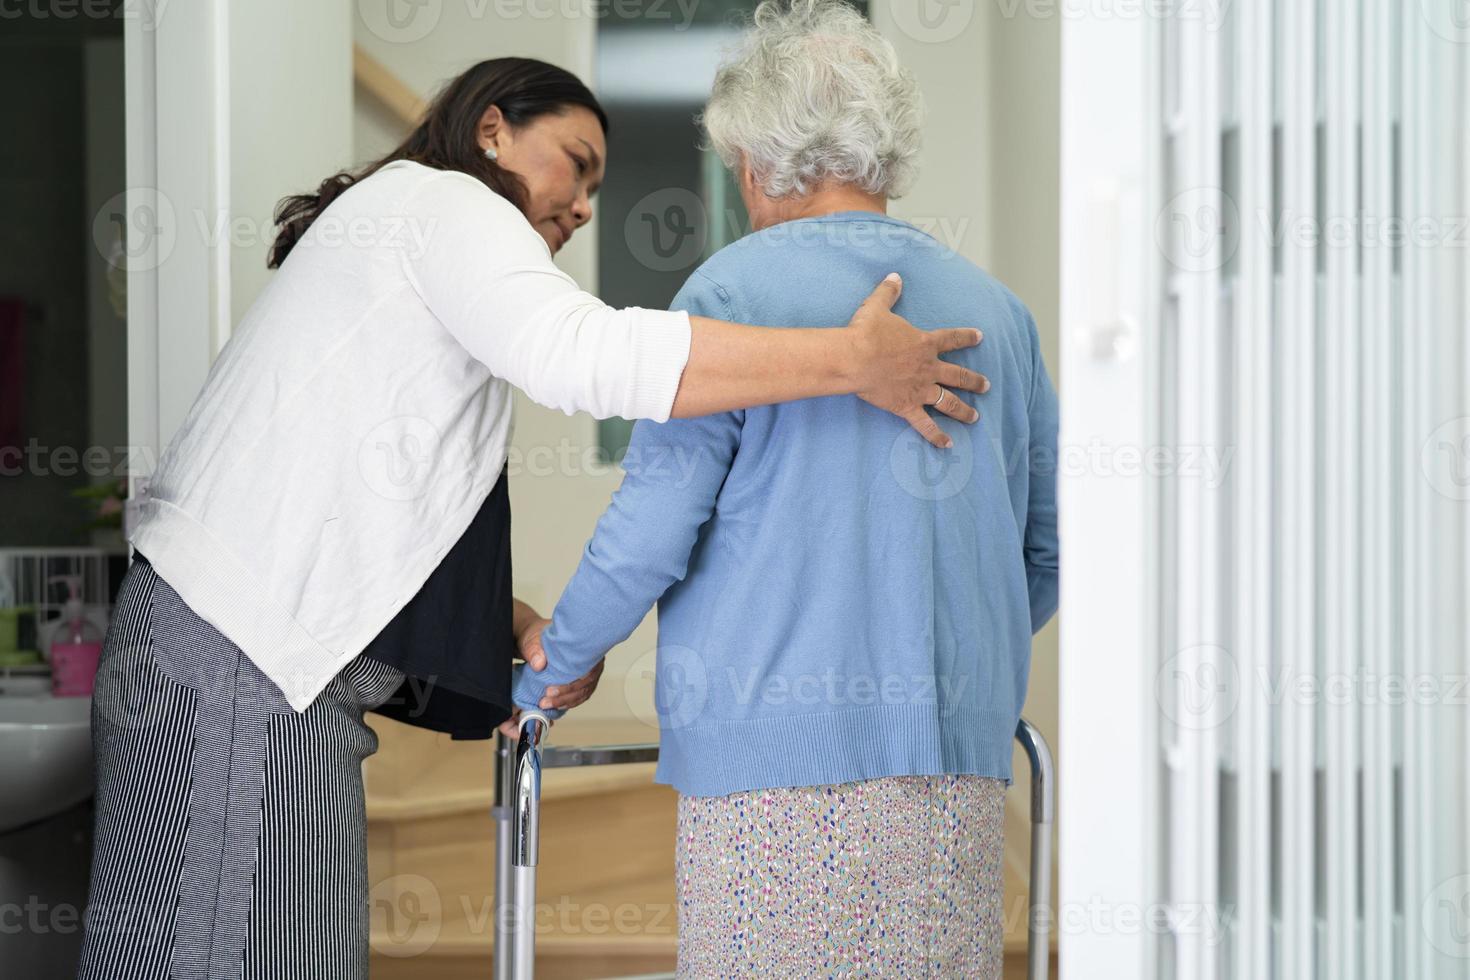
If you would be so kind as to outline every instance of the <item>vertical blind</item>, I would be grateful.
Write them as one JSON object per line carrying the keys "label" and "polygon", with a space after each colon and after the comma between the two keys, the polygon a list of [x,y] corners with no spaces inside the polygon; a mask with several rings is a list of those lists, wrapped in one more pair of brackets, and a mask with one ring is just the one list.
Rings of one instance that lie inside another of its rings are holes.
{"label": "vertical blind", "polygon": [[1470,979],[1470,580],[1466,573],[1470,467],[1470,203],[1470,5],[1460,0],[1175,0],[1154,32],[1161,81],[1157,151],[1163,180],[1158,262],[1160,435],[1177,462],[1160,486],[1159,668],[1161,681],[1159,890],[1168,913],[1156,960],[1164,978]]}

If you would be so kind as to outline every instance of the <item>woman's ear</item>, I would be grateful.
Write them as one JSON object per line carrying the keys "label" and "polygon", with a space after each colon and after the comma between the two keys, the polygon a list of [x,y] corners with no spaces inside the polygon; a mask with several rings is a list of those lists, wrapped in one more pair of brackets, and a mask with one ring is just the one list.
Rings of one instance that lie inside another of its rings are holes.
{"label": "woman's ear", "polygon": [[743,157],[737,166],[737,187],[752,224],[752,230],[759,230],[766,225],[765,212],[768,205],[768,200],[760,189],[746,160]]}
{"label": "woman's ear", "polygon": [[477,132],[480,148],[484,150],[493,147],[497,147],[508,131],[503,115],[498,106],[491,104],[482,114],[477,127]]}
{"label": "woman's ear", "polygon": [[738,167],[738,182],[741,192],[748,196],[753,195],[759,191],[751,168],[746,157],[742,157]]}

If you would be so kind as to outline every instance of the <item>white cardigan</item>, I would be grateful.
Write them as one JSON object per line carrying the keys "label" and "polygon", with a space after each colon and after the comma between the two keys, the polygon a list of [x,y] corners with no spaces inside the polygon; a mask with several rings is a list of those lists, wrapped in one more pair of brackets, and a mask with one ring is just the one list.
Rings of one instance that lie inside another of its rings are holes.
{"label": "white cardigan", "polygon": [[540,403],[567,412],[666,420],[690,349],[690,326],[686,313],[609,308],[554,266],[545,243],[515,207],[472,177],[399,160],[348,189],[320,215],[243,318],[154,474],[130,540],[192,609],[237,645],[303,712],[327,683],[407,604],[468,526],[500,474],[512,428],[512,385]]}

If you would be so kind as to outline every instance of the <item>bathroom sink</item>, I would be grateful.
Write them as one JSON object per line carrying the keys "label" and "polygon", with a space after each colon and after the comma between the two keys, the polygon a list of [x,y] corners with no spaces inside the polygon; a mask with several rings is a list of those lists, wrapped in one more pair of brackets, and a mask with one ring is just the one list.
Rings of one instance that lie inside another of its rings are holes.
{"label": "bathroom sink", "polygon": [[49,691],[49,679],[8,677],[0,681],[0,788],[0,833],[62,812],[88,799],[94,792],[90,738],[90,697],[53,697]]}

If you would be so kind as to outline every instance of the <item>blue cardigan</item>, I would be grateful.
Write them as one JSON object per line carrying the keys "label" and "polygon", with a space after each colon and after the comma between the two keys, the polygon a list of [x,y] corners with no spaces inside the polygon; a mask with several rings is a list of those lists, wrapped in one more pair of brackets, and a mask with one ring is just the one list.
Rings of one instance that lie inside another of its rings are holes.
{"label": "blue cardigan", "polygon": [[982,415],[972,427],[938,417],[956,444],[949,450],[934,449],[900,420],[853,397],[825,397],[693,419],[637,423],[624,463],[625,476],[542,635],[549,665],[539,673],[518,666],[512,696],[519,706],[535,707],[546,686],[576,679],[631,633],[656,601],[660,614],[655,693],[662,737],[656,779],[690,795],[720,795],[755,788],[825,784],[903,774],[971,773],[1011,780],[1012,737],[1025,697],[1032,635],[1056,609],[1058,554],[1055,500],[1057,404],[1030,313],[1014,295],[980,269],[907,223],[869,212],[847,212],[775,225],[724,248],[693,274],[672,304],[693,313],[747,324],[840,326],[884,275],[897,270],[905,282],[897,311],[921,328],[980,326],[982,345],[945,356],[987,375],[993,387],[984,395],[962,394]]}

